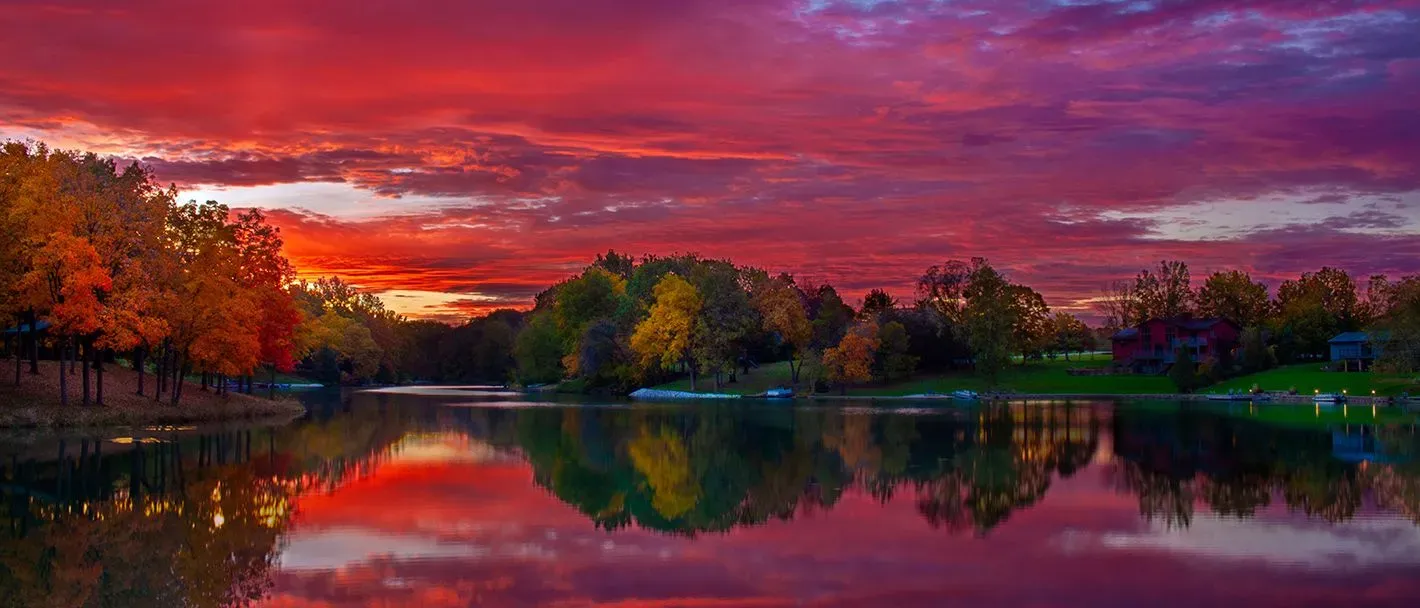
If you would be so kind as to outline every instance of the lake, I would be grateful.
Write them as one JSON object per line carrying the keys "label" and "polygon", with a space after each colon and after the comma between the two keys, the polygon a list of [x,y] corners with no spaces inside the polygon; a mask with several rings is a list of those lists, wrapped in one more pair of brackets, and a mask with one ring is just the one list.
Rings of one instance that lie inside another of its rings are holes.
{"label": "lake", "polygon": [[536,398],[498,391],[441,388],[306,394],[310,415],[290,425],[131,429],[62,436],[15,432],[0,437],[0,486],[6,530],[0,532],[0,606],[835,606],[1198,606],[1417,606],[1420,590],[1420,441],[1411,423],[1272,423],[1253,407],[1094,402],[962,406],[903,402],[641,404]]}

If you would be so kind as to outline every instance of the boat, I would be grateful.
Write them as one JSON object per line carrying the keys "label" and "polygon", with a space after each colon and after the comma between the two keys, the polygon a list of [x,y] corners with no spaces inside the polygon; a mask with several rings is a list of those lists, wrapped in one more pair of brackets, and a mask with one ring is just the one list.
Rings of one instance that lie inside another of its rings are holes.
{"label": "boat", "polygon": [[1260,400],[1265,396],[1252,394],[1245,392],[1236,392],[1231,390],[1226,394],[1212,393],[1206,395],[1206,399],[1218,401],[1247,401]]}
{"label": "boat", "polygon": [[782,399],[783,398],[794,398],[794,392],[792,389],[784,388],[767,389],[763,395],[766,398]]}
{"label": "boat", "polygon": [[1346,402],[1346,397],[1344,394],[1332,393],[1319,393],[1314,396],[1313,402],[1319,404],[1337,404]]}
{"label": "boat", "polygon": [[980,398],[977,392],[969,390],[956,390],[951,393],[952,399],[967,400],[976,400]]}

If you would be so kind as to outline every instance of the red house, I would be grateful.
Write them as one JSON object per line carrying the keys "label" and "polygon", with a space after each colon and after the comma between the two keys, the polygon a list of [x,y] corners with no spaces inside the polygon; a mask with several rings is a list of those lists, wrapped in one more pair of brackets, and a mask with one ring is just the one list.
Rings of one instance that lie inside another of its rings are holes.
{"label": "red house", "polygon": [[1196,318],[1182,316],[1178,317],[1150,319],[1136,327],[1124,329],[1112,336],[1112,356],[1116,366],[1127,367],[1138,373],[1163,373],[1174,363],[1180,348],[1189,348],[1191,357],[1196,363],[1223,354],[1231,355],[1239,343],[1241,328],[1236,322],[1223,318]]}

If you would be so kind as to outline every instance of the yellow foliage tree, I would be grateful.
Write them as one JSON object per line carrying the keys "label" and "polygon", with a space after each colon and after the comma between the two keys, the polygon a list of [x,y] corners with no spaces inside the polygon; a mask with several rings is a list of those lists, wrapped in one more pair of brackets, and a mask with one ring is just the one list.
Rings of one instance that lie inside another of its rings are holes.
{"label": "yellow foliage tree", "polygon": [[669,368],[679,361],[686,361],[690,368],[692,391],[695,385],[695,366],[690,362],[697,317],[703,304],[699,294],[693,285],[675,274],[668,274],[652,289],[655,300],[649,311],[649,316],[637,326],[631,338],[631,348],[647,368]]}
{"label": "yellow foliage tree", "polygon": [[836,346],[825,349],[823,356],[826,380],[840,386],[841,391],[846,392],[846,386],[850,383],[866,382],[872,378],[872,369],[876,353],[880,345],[877,323],[871,319],[856,324]]}
{"label": "yellow foliage tree", "polygon": [[804,354],[812,338],[813,329],[803,302],[797,290],[784,278],[768,279],[756,292],[753,303],[762,316],[764,329],[779,336],[782,341],[791,347],[790,360],[791,382],[798,384]]}

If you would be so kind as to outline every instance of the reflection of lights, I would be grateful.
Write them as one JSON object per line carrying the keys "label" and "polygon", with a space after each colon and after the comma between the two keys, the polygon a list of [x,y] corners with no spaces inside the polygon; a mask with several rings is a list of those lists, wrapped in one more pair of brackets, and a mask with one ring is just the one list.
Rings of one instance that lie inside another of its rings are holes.
{"label": "reflection of lights", "polygon": [[220,528],[225,524],[225,519],[222,513],[219,511],[213,514],[213,525],[218,528]]}

